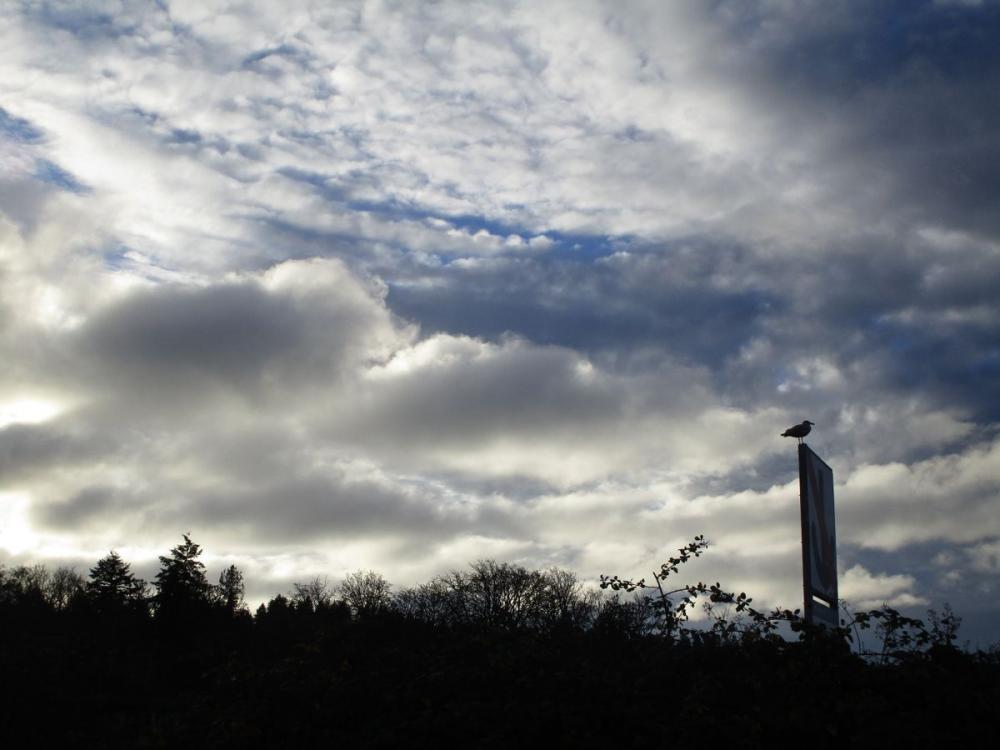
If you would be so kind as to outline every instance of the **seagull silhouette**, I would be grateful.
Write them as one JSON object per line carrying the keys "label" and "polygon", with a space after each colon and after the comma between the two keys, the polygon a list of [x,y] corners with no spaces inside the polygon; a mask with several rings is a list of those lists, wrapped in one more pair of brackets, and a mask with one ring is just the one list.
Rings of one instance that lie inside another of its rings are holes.
{"label": "seagull silhouette", "polygon": [[802,423],[789,428],[780,435],[783,437],[796,437],[801,445],[803,438],[810,433],[812,427],[815,423],[805,419]]}

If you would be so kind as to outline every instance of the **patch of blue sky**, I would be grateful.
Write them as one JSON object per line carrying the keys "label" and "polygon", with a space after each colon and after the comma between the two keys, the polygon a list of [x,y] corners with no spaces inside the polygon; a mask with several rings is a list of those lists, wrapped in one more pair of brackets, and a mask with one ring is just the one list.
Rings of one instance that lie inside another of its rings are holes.
{"label": "patch of blue sky", "polygon": [[[936,538],[925,541],[913,542],[897,549],[883,549],[851,543],[840,539],[838,546],[846,570],[857,563],[876,574],[886,571],[904,570],[918,579],[919,585],[914,588],[925,593],[941,586],[947,588],[955,585],[947,579],[940,578],[940,574],[953,567],[967,568],[962,572],[967,576],[975,573],[967,567],[968,558],[963,554],[956,555],[953,544]],[[948,601],[947,595],[928,597],[933,601]],[[976,586],[966,588],[966,594],[974,594]]]}
{"label": "patch of blue sky", "polygon": [[162,263],[160,259],[122,243],[116,243],[94,249],[94,253],[100,257],[106,270],[112,272],[122,272],[134,278],[141,278],[151,281],[158,282],[175,278],[179,269]]}
{"label": "patch of blue sky", "polygon": [[277,173],[290,179],[307,184],[315,190],[323,199],[343,204],[349,208],[354,208],[347,199],[347,195],[344,189],[328,176],[321,173],[290,167],[278,168]]}
{"label": "patch of blue sky", "polygon": [[308,258],[320,255],[327,257],[337,257],[349,261],[369,257],[371,250],[371,241],[361,235],[340,231],[318,229],[272,216],[256,215],[248,217],[280,239],[273,249],[259,255],[256,260],[248,259],[249,267],[261,269],[280,261]]}
{"label": "patch of blue sky", "polygon": [[[214,134],[206,135],[199,131],[193,129],[172,127],[162,135],[163,142],[168,148],[184,150],[189,153],[205,151],[209,151],[222,155],[227,154],[234,149],[234,145],[224,137]],[[246,153],[237,146],[238,153],[258,161],[260,157],[260,151],[255,147]]]}
{"label": "patch of blue sky", "polygon": [[41,181],[55,186],[67,191],[80,194],[90,192],[90,188],[76,179],[76,177],[49,160],[43,159],[36,159],[34,176]]}
{"label": "patch of blue sky", "polygon": [[134,264],[134,259],[129,254],[133,252],[132,248],[125,245],[116,245],[101,252],[101,256],[105,267],[110,270],[121,270],[130,267]]}
{"label": "patch of blue sky", "polygon": [[516,235],[526,242],[536,237],[545,236],[552,242],[548,253],[568,260],[591,260],[614,253],[622,242],[627,242],[629,238],[570,233],[534,228],[530,228],[477,215],[454,215],[429,212],[418,207],[395,201],[374,202],[370,201],[347,201],[346,206],[352,209],[399,219],[418,221],[444,221],[457,229],[472,235],[485,231],[491,235],[504,238]]}
{"label": "patch of blue sky", "polygon": [[[95,7],[86,3],[45,3],[26,4],[23,12],[40,24],[72,34],[80,39],[93,40],[114,39],[134,35],[141,25],[141,21],[132,19],[129,14],[109,12],[103,8]],[[159,0],[153,4],[161,14],[166,12],[166,5]]]}
{"label": "patch of blue sky", "polygon": [[887,347],[894,353],[898,354],[907,352],[913,349],[920,342],[916,337],[903,334],[897,334],[889,338],[886,342]]}
{"label": "patch of blue sky", "polygon": [[198,131],[180,128],[172,128],[167,139],[168,143],[177,144],[199,144],[203,141],[203,137]]}
{"label": "patch of blue sky", "polygon": [[29,144],[40,143],[44,137],[43,132],[28,120],[12,115],[0,106],[0,136],[20,143]]}
{"label": "patch of blue sky", "polygon": [[[351,199],[347,188],[328,176],[321,173],[293,168],[282,168],[277,171],[285,177],[310,185],[325,200],[340,204],[344,209],[371,214],[390,221],[445,222],[456,229],[466,232],[471,236],[483,231],[497,237],[505,238],[516,235],[526,242],[544,235],[550,242],[546,250],[551,256],[569,261],[590,261],[612,254],[631,242],[632,237],[573,233],[527,227],[478,215],[464,214],[447,214],[429,211],[419,205],[394,199],[378,200]],[[511,246],[511,252],[522,251],[518,246]],[[520,206],[508,206],[514,211]]]}
{"label": "patch of blue sky", "polygon": [[[161,118],[160,114],[154,111],[148,110],[138,106],[129,106],[124,111],[125,115],[132,118],[138,119],[150,126],[157,124]],[[116,111],[112,116],[119,116]]]}
{"label": "patch of blue sky", "polygon": [[614,254],[630,244],[635,239],[628,235],[595,235],[576,233],[567,233],[555,231],[548,231],[543,234],[555,242],[550,253],[553,257],[567,261],[591,261]]}
{"label": "patch of blue sky", "polygon": [[[519,236],[526,242],[538,237],[546,237],[552,244],[548,246],[547,253],[554,258],[567,261],[589,261],[612,254],[624,243],[628,242],[629,238],[612,236],[562,232],[549,229],[530,228],[475,215],[443,215],[424,213],[415,210],[413,218],[445,221],[458,229],[473,235],[481,231],[485,231],[492,235],[502,237]],[[519,248],[515,247],[511,251],[518,252]]]}
{"label": "patch of blue sky", "polygon": [[241,61],[241,67],[245,69],[250,69],[255,67],[257,63],[261,62],[272,56],[287,57],[294,57],[298,54],[294,47],[287,44],[282,44],[278,46],[259,50],[248,55]]}
{"label": "patch of blue sky", "polygon": [[280,137],[296,143],[304,144],[313,146],[319,149],[324,149],[327,144],[326,135],[320,132],[296,128],[281,129],[276,132]]}

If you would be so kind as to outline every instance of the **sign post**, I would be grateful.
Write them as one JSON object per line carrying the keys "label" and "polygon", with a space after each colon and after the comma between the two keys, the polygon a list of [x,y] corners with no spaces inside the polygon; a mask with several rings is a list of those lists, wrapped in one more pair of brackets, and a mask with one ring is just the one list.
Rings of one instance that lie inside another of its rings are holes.
{"label": "sign post", "polygon": [[800,486],[800,500],[802,543],[804,608],[805,620],[807,624],[835,627],[839,625],[833,473],[832,469],[803,442],[798,447]]}

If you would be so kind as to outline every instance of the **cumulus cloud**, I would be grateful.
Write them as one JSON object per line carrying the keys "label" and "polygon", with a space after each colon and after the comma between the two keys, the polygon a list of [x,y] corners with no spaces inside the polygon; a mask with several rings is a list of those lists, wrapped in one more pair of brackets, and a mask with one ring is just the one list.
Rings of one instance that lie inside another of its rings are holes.
{"label": "cumulus cloud", "polygon": [[847,600],[858,610],[879,608],[885,605],[896,608],[928,603],[927,599],[913,594],[912,590],[916,584],[915,577],[908,575],[875,575],[858,564],[843,572],[839,588],[840,595]]}
{"label": "cumulus cloud", "polygon": [[841,508],[857,542],[868,546],[896,549],[915,542],[939,538],[960,542],[967,542],[1000,534],[992,507],[1000,489],[997,471],[1000,466],[1000,442],[994,441],[957,454],[938,456],[909,465],[898,463],[859,466],[848,478],[841,493]]}

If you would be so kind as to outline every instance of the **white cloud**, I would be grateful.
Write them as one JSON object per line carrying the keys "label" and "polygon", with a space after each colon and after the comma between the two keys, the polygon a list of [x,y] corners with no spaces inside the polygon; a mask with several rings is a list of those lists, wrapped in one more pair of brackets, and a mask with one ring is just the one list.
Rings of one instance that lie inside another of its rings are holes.
{"label": "white cloud", "polygon": [[908,465],[900,463],[860,466],[847,477],[840,494],[839,506],[848,538],[861,545],[892,550],[914,543],[938,539],[964,543],[1000,534],[1000,523],[993,512],[992,504],[1000,491],[1000,439],[958,453],[934,457]]}
{"label": "white cloud", "polygon": [[1000,542],[995,541],[978,544],[968,550],[968,555],[970,559],[973,569],[979,572],[993,574],[1000,572]]}
{"label": "white cloud", "polygon": [[838,594],[849,603],[855,611],[879,608],[885,605],[896,608],[927,604],[927,599],[914,594],[913,590],[916,586],[916,579],[910,575],[873,574],[861,565],[855,565],[842,574]]}

